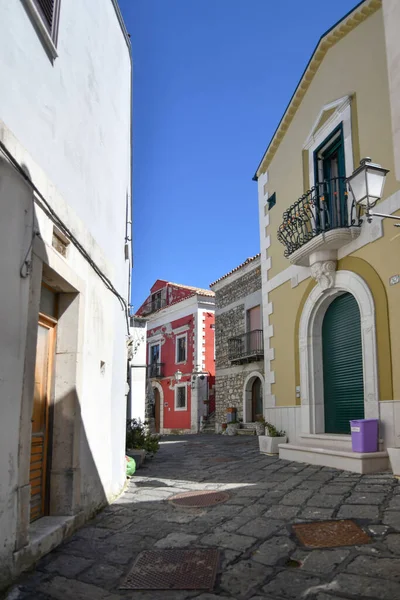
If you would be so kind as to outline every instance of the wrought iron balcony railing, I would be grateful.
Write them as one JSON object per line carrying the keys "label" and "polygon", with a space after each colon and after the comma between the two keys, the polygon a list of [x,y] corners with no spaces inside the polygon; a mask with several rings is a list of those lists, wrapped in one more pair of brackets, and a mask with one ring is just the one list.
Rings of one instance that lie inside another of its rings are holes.
{"label": "wrought iron balcony railing", "polygon": [[285,247],[284,256],[288,257],[313,238],[327,231],[340,228],[359,227],[362,222],[360,215],[360,208],[356,206],[354,201],[349,205],[345,178],[337,177],[318,184],[298,199],[283,215],[283,221],[278,230],[277,238]]}
{"label": "wrought iron balcony railing", "polygon": [[150,378],[162,378],[164,375],[164,363],[154,363],[147,366],[147,377]]}
{"label": "wrought iron balcony railing", "polygon": [[228,357],[231,362],[238,363],[249,362],[259,360],[264,356],[263,330],[254,330],[244,334],[228,339]]}
{"label": "wrought iron balcony railing", "polygon": [[145,303],[141,311],[141,316],[145,316],[150,314],[158,310],[167,306],[167,300],[164,298],[154,298]]}

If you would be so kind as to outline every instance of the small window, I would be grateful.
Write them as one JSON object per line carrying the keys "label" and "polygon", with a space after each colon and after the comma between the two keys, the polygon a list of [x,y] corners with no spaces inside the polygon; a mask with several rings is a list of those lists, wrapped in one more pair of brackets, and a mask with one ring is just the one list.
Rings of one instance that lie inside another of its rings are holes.
{"label": "small window", "polygon": [[276,201],[276,194],[275,192],[268,198],[267,202],[268,206],[268,210],[271,210],[274,205],[275,207]]}
{"label": "small window", "polygon": [[176,340],[176,363],[186,362],[186,346],[187,340],[186,335],[182,335],[184,336],[177,337]]}
{"label": "small window", "polygon": [[175,410],[179,411],[180,410],[186,410],[187,408],[187,396],[186,389],[187,391],[186,385],[179,385],[181,386],[176,386],[175,391]]}
{"label": "small window", "polygon": [[40,34],[51,54],[52,58],[56,58],[57,54],[56,47],[57,43],[60,7],[61,0],[25,0],[25,3],[33,18],[36,24]]}

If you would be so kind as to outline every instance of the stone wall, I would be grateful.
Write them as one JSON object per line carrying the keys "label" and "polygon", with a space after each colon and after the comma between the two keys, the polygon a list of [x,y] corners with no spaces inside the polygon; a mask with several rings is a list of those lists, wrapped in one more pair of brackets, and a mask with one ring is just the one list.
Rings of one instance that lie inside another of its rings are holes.
{"label": "stone wall", "polygon": [[216,423],[222,423],[226,422],[226,413],[228,407],[236,407],[238,411],[237,414],[238,419],[243,419],[243,387],[247,372],[234,373],[225,375],[219,375],[217,370],[216,385]]}
{"label": "stone wall", "polygon": [[216,291],[215,302],[216,300],[216,310],[220,309],[261,289],[261,270],[259,266],[254,269],[246,273],[241,277],[235,280],[231,283]]}
{"label": "stone wall", "polygon": [[[263,374],[265,364],[261,361],[240,365],[231,365],[228,354],[228,342],[229,338],[244,334],[246,330],[246,298],[255,292],[261,290],[261,274],[259,265],[247,273],[231,282],[227,278],[227,284],[220,289],[216,290],[215,348],[216,362],[216,423],[226,423],[226,414],[228,406],[238,408],[237,417],[243,419],[243,397],[244,383],[250,371],[257,371]],[[229,309],[229,305],[236,303],[243,298],[243,302]],[[222,313],[217,312],[224,309]]]}
{"label": "stone wall", "polygon": [[232,366],[228,357],[228,339],[237,335],[245,333],[245,317],[244,304],[227,311],[220,315],[216,315],[215,326],[215,346],[216,370]]}

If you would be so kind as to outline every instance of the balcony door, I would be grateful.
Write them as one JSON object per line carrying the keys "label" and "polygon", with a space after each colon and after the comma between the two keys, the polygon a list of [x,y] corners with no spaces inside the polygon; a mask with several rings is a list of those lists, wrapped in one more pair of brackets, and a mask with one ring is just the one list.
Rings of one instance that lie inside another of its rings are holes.
{"label": "balcony door", "polygon": [[259,305],[252,308],[247,311],[247,331],[248,335],[247,337],[248,351],[254,351],[258,350],[259,340],[259,333],[258,333],[261,329],[261,312],[260,305]]}
{"label": "balcony door", "polygon": [[315,184],[318,194],[319,215],[318,224],[319,228],[323,231],[336,228],[348,226],[348,217],[346,197],[344,140],[341,124],[323,143],[315,152],[316,170],[315,168],[316,178]]}

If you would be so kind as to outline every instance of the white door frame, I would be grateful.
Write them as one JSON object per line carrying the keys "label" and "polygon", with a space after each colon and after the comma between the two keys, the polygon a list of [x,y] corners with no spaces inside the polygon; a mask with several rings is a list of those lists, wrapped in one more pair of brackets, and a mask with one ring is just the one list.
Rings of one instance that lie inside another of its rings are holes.
{"label": "white door frame", "polygon": [[300,371],[302,423],[301,427],[302,433],[324,433],[324,402],[322,348],[322,324],[326,311],[333,300],[344,293],[348,292],[352,294],[356,300],[360,309],[363,360],[364,400],[365,418],[379,418],[379,398],[376,336],[375,307],[372,294],[366,282],[358,275],[352,272],[343,270],[336,273],[334,285],[330,289],[324,290],[318,285],[314,287],[307,299],[302,312],[299,329]]}

